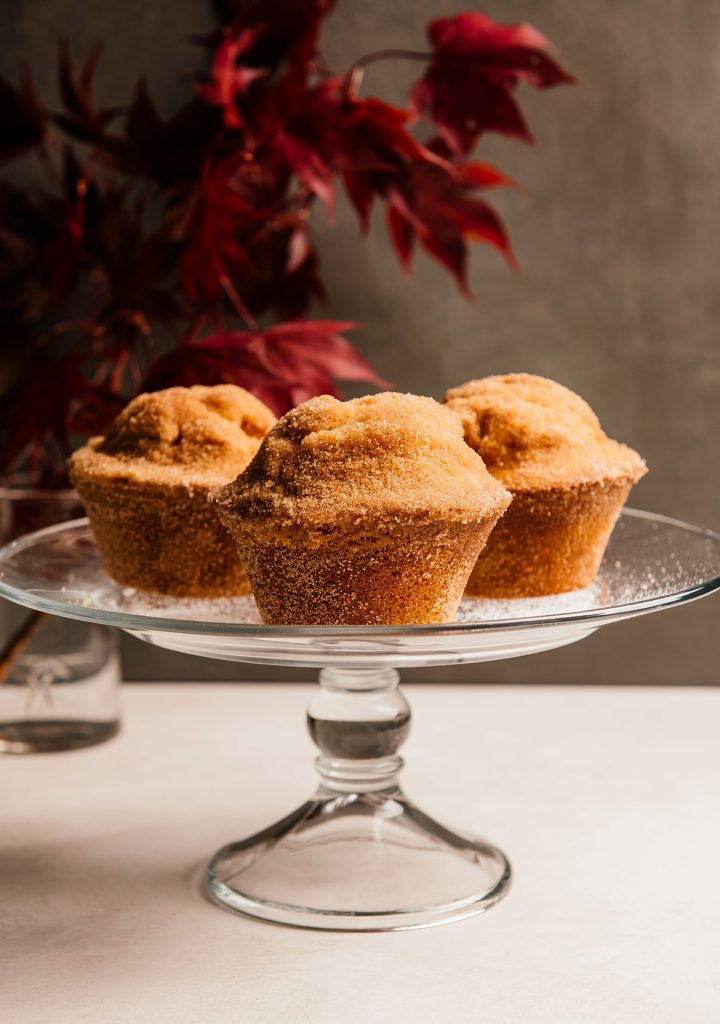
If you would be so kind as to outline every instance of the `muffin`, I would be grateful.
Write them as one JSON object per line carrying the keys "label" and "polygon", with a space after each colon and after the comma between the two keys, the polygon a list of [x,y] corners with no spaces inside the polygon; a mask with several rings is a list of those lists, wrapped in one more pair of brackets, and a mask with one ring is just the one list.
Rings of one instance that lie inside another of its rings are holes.
{"label": "muffin", "polygon": [[214,499],[220,517],[235,538],[263,619],[269,623],[331,625],[432,623],[452,621],[472,567],[492,528],[511,500],[509,492],[488,473],[479,457],[466,446],[459,417],[431,399],[407,394],[384,393],[343,402],[324,395],[302,404],[280,419],[263,441],[255,458],[237,480],[219,490]]}
{"label": "muffin", "polygon": [[497,598],[533,597],[574,590],[588,585],[596,576],[612,529],[634,483],[647,472],[644,461],[634,450],[606,437],[595,414],[582,398],[552,380],[527,374],[511,374],[475,380],[447,392],[444,404],[460,415],[468,445],[481,456],[491,474],[513,494],[512,506],[491,537],[471,575],[467,590],[469,595]]}
{"label": "muffin", "polygon": [[145,591],[185,597],[212,597],[250,593],[250,586],[232,540],[217,518],[208,497],[210,491],[235,477],[249,463],[275,418],[270,410],[248,392],[233,385],[178,387],[138,396],[120,413],[104,437],[96,437],[72,455],[69,466],[71,480],[84,502],[106,571],[117,583]]}

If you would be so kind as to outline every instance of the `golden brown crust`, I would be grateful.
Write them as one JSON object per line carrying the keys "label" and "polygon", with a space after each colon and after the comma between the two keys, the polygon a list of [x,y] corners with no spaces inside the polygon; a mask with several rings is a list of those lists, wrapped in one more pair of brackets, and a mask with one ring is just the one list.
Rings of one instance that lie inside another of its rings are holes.
{"label": "golden brown crust", "polygon": [[318,544],[335,531],[363,536],[369,521],[374,531],[378,524],[412,520],[416,523],[443,521],[470,522],[501,514],[511,500],[506,490],[492,478],[482,463],[463,442],[462,426],[456,416],[428,397],[383,393],[342,403],[328,395],[312,399],[288,413],[269,432],[252,462],[237,480],[219,491],[215,498],[222,517],[242,516],[258,534],[266,528],[292,544],[296,535],[316,537]]}
{"label": "golden brown crust", "polygon": [[342,538],[324,545],[311,544],[307,546],[257,541],[250,531],[233,531],[254,589],[255,600],[265,622],[277,624],[345,625],[441,623],[453,620],[471,569],[495,522],[495,517],[482,523],[425,525],[407,530],[399,528],[396,535],[360,544],[345,544]]}
{"label": "golden brown crust", "polygon": [[208,499],[209,487],[172,485],[124,480],[109,482],[87,481],[82,484],[80,491],[107,574],[119,584],[150,592],[183,597],[217,597],[251,593],[250,584],[231,537],[219,521]]}
{"label": "golden brown crust", "polygon": [[646,472],[645,462],[632,449],[606,437],[592,409],[577,395],[553,381],[528,374],[512,374],[475,380],[446,392],[445,401],[461,418],[467,443],[482,457],[491,473],[513,493],[513,504],[492,534],[473,571],[468,586],[468,595],[496,598],[537,597],[577,589],[588,585],[597,574],[612,528],[633,484]]}
{"label": "golden brown crust", "polygon": [[510,494],[488,474],[480,459],[464,444],[462,427],[457,417],[428,398],[388,393],[341,403],[327,396],[312,400],[285,415],[267,436],[254,460],[235,482],[219,490],[215,497],[219,516],[235,537],[264,620],[272,623],[359,624],[443,622],[452,620],[471,569],[491,529],[510,501]]}
{"label": "golden brown crust", "polygon": [[104,438],[94,438],[70,458],[70,477],[84,502],[107,572],[118,583],[153,592],[190,597],[210,597],[250,593],[250,585],[231,538],[217,518],[208,497],[211,489],[232,478],[247,465],[275,418],[268,408],[244,390],[228,384],[215,387],[174,388],[136,397],[117,418]]}
{"label": "golden brown crust", "polygon": [[467,443],[480,455],[491,473],[514,493],[571,487],[600,480],[638,480],[646,471],[645,463],[632,449],[607,437],[593,411],[582,398],[554,381],[528,374],[510,374],[474,380],[448,391],[444,403],[460,415]]}
{"label": "golden brown crust", "polygon": [[73,454],[70,461],[71,473],[84,478],[118,478],[152,483],[217,485],[231,479],[244,469],[255,453],[262,439],[275,422],[275,417],[265,405],[244,389],[232,385],[177,387],[136,396],[118,416],[104,437],[93,438],[88,444]]}
{"label": "golden brown crust", "polygon": [[494,598],[514,598],[550,595],[578,589],[589,585],[596,576],[610,535],[633,483],[626,480],[580,485],[574,488],[521,493],[514,496],[511,507],[492,533],[473,570],[467,586],[467,595]]}

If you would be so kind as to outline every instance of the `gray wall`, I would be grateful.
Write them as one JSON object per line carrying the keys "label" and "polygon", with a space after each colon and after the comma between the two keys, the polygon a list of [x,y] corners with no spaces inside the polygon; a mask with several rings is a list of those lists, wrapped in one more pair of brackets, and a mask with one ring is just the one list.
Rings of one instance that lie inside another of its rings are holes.
{"label": "gray wall", "polygon": [[[488,140],[483,153],[526,186],[527,192],[496,196],[510,228],[523,272],[512,275],[494,252],[479,247],[473,252],[471,282],[478,301],[467,305],[441,270],[420,256],[413,280],[403,278],[378,223],[368,240],[360,240],[354,219],[342,205],[333,231],[318,219],[330,305],[326,314],[361,320],[367,326],[358,341],[370,359],[399,389],[441,396],[446,387],[486,373],[524,370],[554,377],[582,394],[596,410],[609,433],[643,452],[652,470],[633,495],[633,504],[720,529],[720,483],[716,455],[720,422],[718,387],[720,383],[718,244],[720,213],[720,6],[710,0],[487,0],[482,9],[502,21],[531,20],[561,48],[563,61],[582,80],[579,87],[523,96],[539,145],[533,148],[501,139]],[[22,54],[31,57],[41,85],[51,79],[50,56],[56,37],[68,34],[78,54],[98,36],[107,39],[102,75],[103,101],[123,96],[138,70],[148,69],[154,89],[171,106],[182,92],[178,76],[197,59],[181,37],[207,24],[207,5],[199,0],[133,0],[81,6],[71,0],[7,0],[0,8],[3,65],[11,68]],[[580,645],[518,661],[411,672],[413,678],[511,682],[720,683],[719,603],[711,600],[604,630]],[[330,66],[347,65],[354,56],[378,47],[422,45],[422,27],[431,17],[467,9],[469,3],[446,0],[341,0],[326,34]],[[262,669],[174,657],[132,641],[126,647],[128,677],[258,678]],[[369,72],[366,90],[400,99],[408,67],[377,65]]]}

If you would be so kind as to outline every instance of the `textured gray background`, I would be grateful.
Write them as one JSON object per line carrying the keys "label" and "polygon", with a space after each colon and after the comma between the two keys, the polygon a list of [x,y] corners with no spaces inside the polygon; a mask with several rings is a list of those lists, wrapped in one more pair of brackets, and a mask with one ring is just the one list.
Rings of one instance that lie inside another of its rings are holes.
{"label": "textured gray background", "polygon": [[[367,327],[357,340],[372,362],[399,389],[441,396],[446,387],[488,373],[522,370],[550,375],[582,394],[597,411],[608,433],[637,447],[652,469],[633,495],[633,504],[720,529],[720,477],[717,469],[719,354],[718,230],[720,217],[720,6],[712,0],[487,0],[482,9],[499,20],[530,20],[560,47],[565,65],[581,79],[581,86],[522,96],[540,145],[532,147],[501,139],[489,139],[481,151],[526,186],[526,192],[496,196],[509,225],[523,272],[512,275],[492,250],[474,249],[470,281],[478,301],[466,304],[443,271],[420,256],[413,280],[405,279],[391,254],[381,223],[362,241],[353,218],[342,204],[334,230],[318,221],[330,304],[326,314],[361,320]],[[182,37],[209,24],[208,5],[198,0],[136,0],[91,4],[67,0],[5,0],[0,7],[1,64],[10,72],[22,55],[31,58],[40,87],[50,88],[55,39],[66,34],[79,55],[99,36],[107,42],[100,78],[102,101],[123,99],[138,72],[145,70],[167,110],[183,95],[182,73],[196,64],[198,54]],[[411,672],[413,678],[509,682],[720,683],[719,603],[711,600],[604,630],[580,645],[518,661]],[[341,0],[325,35],[330,66],[341,67],[368,50],[391,46],[422,46],[425,21],[471,6],[446,0]],[[181,658],[130,641],[126,648],[126,674],[131,678],[258,678],[263,669]],[[398,100],[415,67],[379,64],[370,70],[365,90]],[[288,677],[285,669],[266,677]]]}

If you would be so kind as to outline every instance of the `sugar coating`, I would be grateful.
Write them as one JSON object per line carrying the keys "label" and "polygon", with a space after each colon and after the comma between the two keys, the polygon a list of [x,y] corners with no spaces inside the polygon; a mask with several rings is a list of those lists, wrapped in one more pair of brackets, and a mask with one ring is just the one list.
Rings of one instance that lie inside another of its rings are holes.
{"label": "sugar coating", "polygon": [[556,594],[586,587],[595,577],[620,510],[627,499],[631,486],[627,481],[601,481],[563,489],[558,488],[515,494],[511,507],[497,526],[476,563],[467,586],[468,595],[497,598],[521,598]]}
{"label": "sugar coating", "polygon": [[491,530],[512,497],[487,471],[481,460],[465,443],[460,418],[431,399],[387,392],[343,403],[327,395],[311,400],[288,413],[271,429],[246,472],[214,495],[219,516],[235,538],[264,621],[272,623],[316,624],[392,624],[452,621],[471,570]]}
{"label": "sugar coating", "polygon": [[636,482],[647,470],[641,457],[629,447],[608,438],[603,431],[596,415],[585,401],[573,392],[554,381],[530,374],[509,374],[474,380],[448,391],[445,397],[445,405],[459,414],[463,424],[466,441],[481,457],[492,474],[514,493],[552,488],[566,488],[602,480],[625,480],[629,483]]}
{"label": "sugar coating", "polygon": [[197,385],[188,388],[178,387],[136,396],[118,416],[104,437],[94,438],[71,457],[71,470],[85,476],[116,477],[144,481],[203,484],[218,484],[232,479],[246,466],[257,450],[261,440],[275,422],[275,416],[265,405],[244,389],[231,385],[203,386]]}
{"label": "sugar coating", "polygon": [[645,462],[631,448],[607,438],[590,406],[575,393],[551,380],[527,374],[510,374],[471,381],[447,392],[444,402],[461,416],[467,443],[482,456],[490,472],[514,494],[509,511],[491,535],[472,572],[467,587],[468,595],[498,599],[530,598],[585,588],[596,576],[614,524],[634,482],[646,472]]}
{"label": "sugar coating", "polygon": [[263,435],[276,420],[271,411],[246,391],[230,384],[211,387],[174,388],[138,396],[121,412],[104,437],[94,438],[70,458],[70,477],[85,505],[107,573],[117,582],[143,591],[187,597],[204,597],[249,593],[250,585],[233,541],[218,519],[208,498],[212,488],[233,478],[252,459]]}
{"label": "sugar coating", "polygon": [[365,532],[370,521],[374,530],[392,530],[394,523],[446,521],[472,523],[499,516],[509,503],[510,495],[487,471],[482,461],[464,442],[462,424],[456,415],[429,398],[388,392],[344,402],[325,395],[312,399],[286,414],[269,432],[252,462],[236,481],[219,491],[215,497],[221,516],[252,521],[256,535],[266,530],[290,540],[295,533],[326,535],[341,527],[345,535]]}

